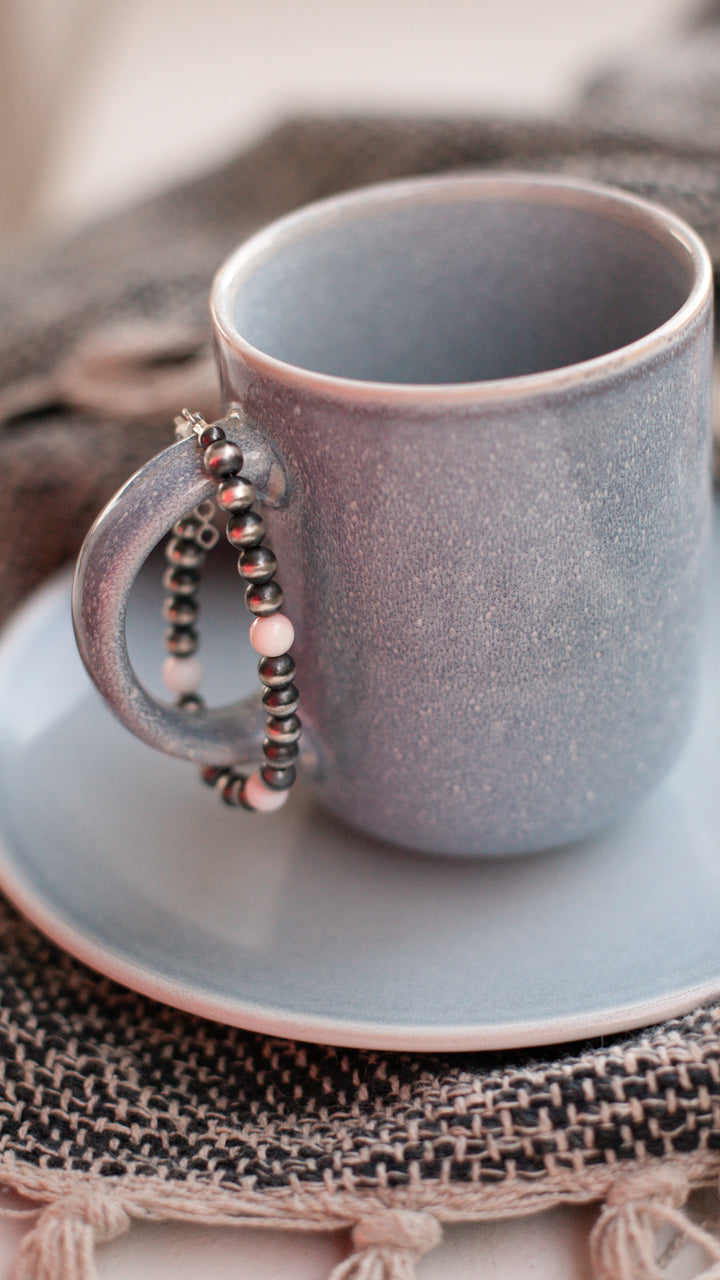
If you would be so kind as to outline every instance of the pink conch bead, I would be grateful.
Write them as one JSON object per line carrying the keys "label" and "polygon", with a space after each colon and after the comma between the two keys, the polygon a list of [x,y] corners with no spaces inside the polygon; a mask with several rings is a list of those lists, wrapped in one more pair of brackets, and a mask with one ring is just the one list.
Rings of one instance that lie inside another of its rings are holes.
{"label": "pink conch bead", "polygon": [[266,787],[258,771],[247,777],[244,789],[246,801],[254,809],[261,812],[269,812],[279,809],[286,801],[289,793],[287,789],[277,790]]}
{"label": "pink conch bead", "polygon": [[179,695],[195,692],[203,680],[203,667],[195,656],[183,657],[172,655],[166,658],[162,668],[162,677],[166,686],[170,691]]}
{"label": "pink conch bead", "polygon": [[280,612],[269,616],[256,618],[251,625],[249,633],[252,646],[259,654],[269,657],[277,657],[288,651],[292,645],[294,638],[294,629],[291,621]]}

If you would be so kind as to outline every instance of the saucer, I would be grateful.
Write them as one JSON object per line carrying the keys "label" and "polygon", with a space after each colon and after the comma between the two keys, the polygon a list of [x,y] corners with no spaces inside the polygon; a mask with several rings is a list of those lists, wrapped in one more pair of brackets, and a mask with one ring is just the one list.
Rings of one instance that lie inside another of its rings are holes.
{"label": "saucer", "polygon": [[[720,526],[716,518],[713,558],[713,599],[696,726],[682,758],[666,782],[625,822],[573,847],[511,860],[438,859],[390,848],[351,832],[318,808],[307,790],[298,785],[284,810],[269,817],[228,809],[199,784],[193,767],[152,751],[119,727],[91,686],[75,649],[70,616],[70,576],[64,573],[38,592],[9,627],[0,646],[0,884],[19,909],[62,947],[103,974],[158,1000],[202,1016],[268,1034],[345,1046],[418,1051],[506,1049],[580,1039],[635,1028],[687,1011],[720,990]],[[243,643],[248,627],[236,589],[223,594],[223,572],[209,583],[203,621],[209,697],[221,701],[256,686],[255,655]],[[156,673],[162,661],[159,566],[147,567],[132,598],[128,627],[131,651],[141,679],[158,694]]]}

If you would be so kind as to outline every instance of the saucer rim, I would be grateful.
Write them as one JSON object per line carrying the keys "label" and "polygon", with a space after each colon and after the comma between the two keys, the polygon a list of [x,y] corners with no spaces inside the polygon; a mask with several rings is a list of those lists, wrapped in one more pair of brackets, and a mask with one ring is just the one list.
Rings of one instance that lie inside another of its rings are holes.
{"label": "saucer rim", "polygon": [[0,887],[22,914],[53,942],[95,972],[139,994],[189,1014],[254,1033],[347,1048],[404,1052],[501,1051],[568,1043],[631,1031],[686,1014],[719,993],[720,977],[652,999],[561,1017],[503,1023],[450,1024],[378,1023],[302,1014],[249,1001],[204,997],[185,984],[161,977],[113,948],[102,945],[44,900],[10,864],[4,838],[0,833]]}

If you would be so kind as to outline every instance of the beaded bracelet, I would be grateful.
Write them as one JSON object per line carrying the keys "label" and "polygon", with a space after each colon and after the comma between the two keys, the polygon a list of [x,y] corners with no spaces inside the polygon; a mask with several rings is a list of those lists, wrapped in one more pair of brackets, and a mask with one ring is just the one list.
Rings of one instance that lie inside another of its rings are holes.
{"label": "beaded bracelet", "polygon": [[262,701],[267,713],[261,768],[249,773],[234,768],[207,766],[200,771],[203,782],[215,788],[226,804],[269,813],[282,806],[295,779],[301,723],[297,715],[298,691],[294,683],[295,665],[289,652],[294,638],[293,624],[280,610],[284,600],[282,589],[274,578],[277,562],[271,550],[262,543],[266,532],[261,516],[251,508],[257,499],[253,485],[242,477],[243,453],[218,424],[209,424],[199,415],[186,410],[174,421],[178,440],[195,435],[207,475],[218,484],[215,498],[201,504],[175,523],[165,547],[166,568],[162,580],[167,594],[163,612],[168,625],[165,638],[168,655],[163,666],[163,681],[177,697],[176,705],[192,715],[205,705],[197,690],[203,678],[203,669],[196,655],[200,639],[196,626],[199,609],[197,597],[206,555],[219,538],[212,520],[216,509],[227,516],[226,538],[239,552],[238,571],[246,581],[245,604],[255,616],[250,628],[250,643],[261,656],[257,670],[264,689]]}

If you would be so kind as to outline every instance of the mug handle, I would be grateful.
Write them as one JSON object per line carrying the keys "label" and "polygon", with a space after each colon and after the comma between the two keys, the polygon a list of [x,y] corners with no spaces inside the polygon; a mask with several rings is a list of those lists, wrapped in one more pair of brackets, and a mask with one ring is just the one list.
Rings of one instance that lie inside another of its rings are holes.
{"label": "mug handle", "polygon": [[[177,708],[156,701],[139,680],[129,659],[126,632],[127,605],[133,584],[148,555],[182,516],[214,494],[217,487],[202,468],[202,459],[193,437],[179,441],[152,459],[123,486],[96,519],[83,544],[76,567],[72,597],[73,621],[79,651],[90,677],[118,719],[141,740],[169,754],[202,763],[223,766],[244,764],[259,760],[265,716],[258,693],[233,705],[194,712],[191,716]],[[287,477],[281,461],[265,437],[234,409],[218,423],[244,454],[243,476],[253,484],[267,505],[279,507],[287,502]]]}

